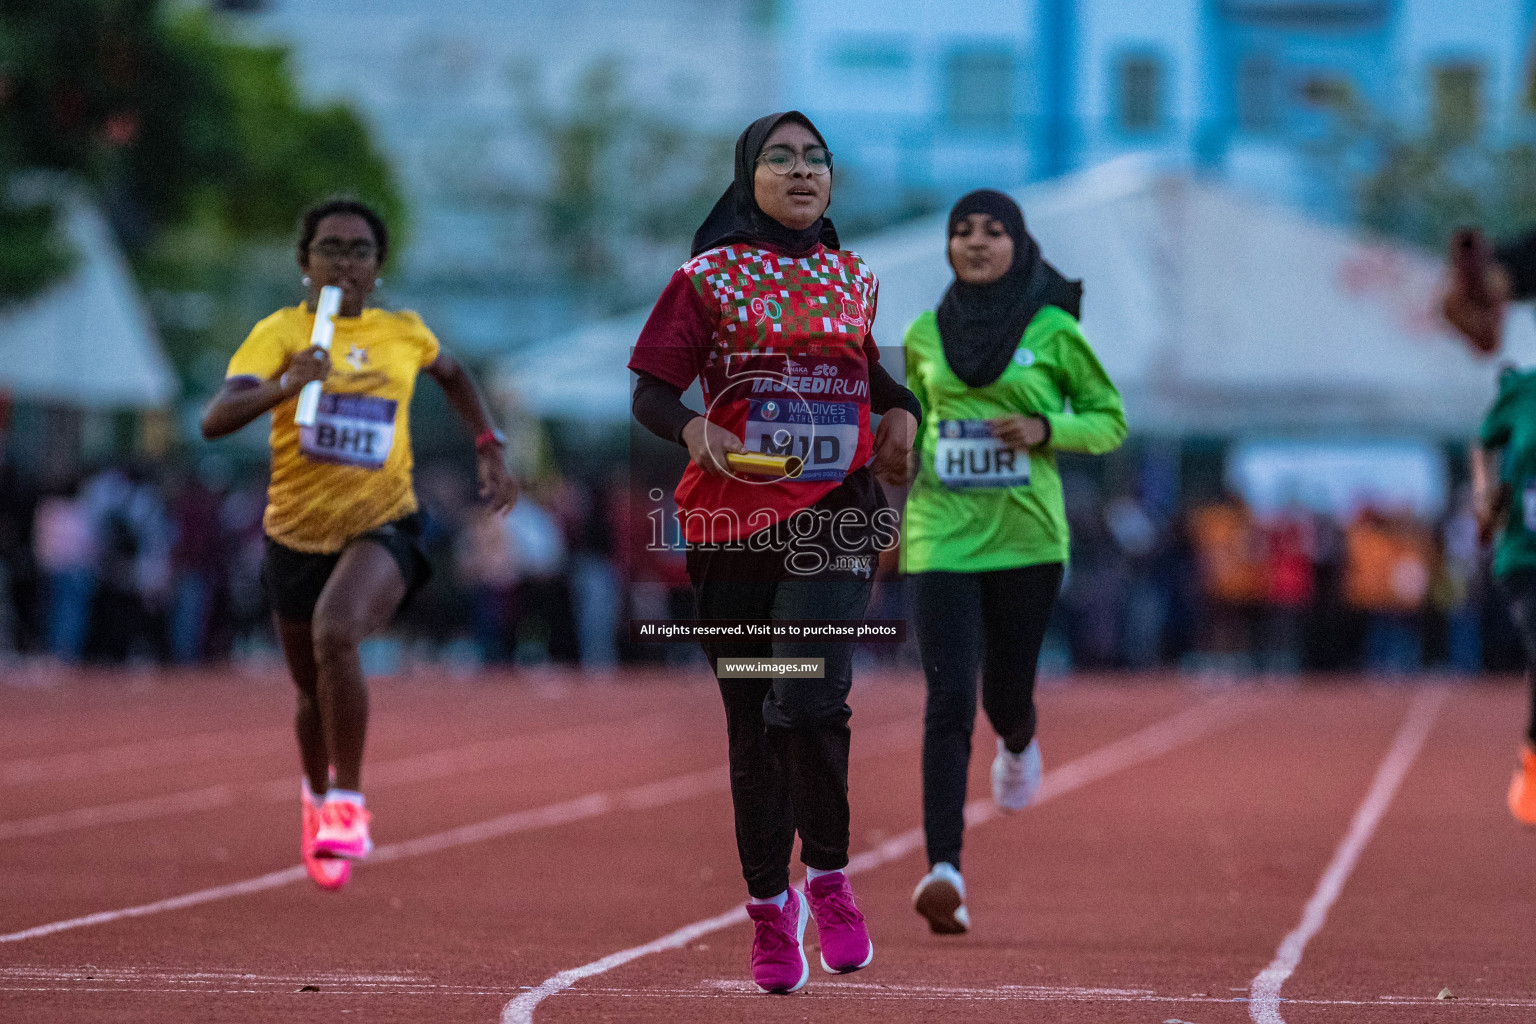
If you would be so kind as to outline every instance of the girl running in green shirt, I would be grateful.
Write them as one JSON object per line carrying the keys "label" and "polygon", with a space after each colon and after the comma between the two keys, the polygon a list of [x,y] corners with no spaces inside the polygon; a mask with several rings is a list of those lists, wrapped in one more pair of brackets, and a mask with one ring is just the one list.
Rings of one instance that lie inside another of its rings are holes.
{"label": "girl running in green shirt", "polygon": [[948,255],[956,276],[936,312],[920,315],[905,336],[907,383],[923,407],[916,478],[907,504],[902,566],[913,578],[915,620],[928,688],[923,754],[924,820],[930,871],[917,886],[913,903],[937,934],[961,934],[970,928],[959,865],[979,668],[983,708],[999,738],[992,774],[993,798],[1002,810],[1020,810],[1033,800],[1042,776],[1033,693],[1038,656],[1068,555],[1069,535],[1055,453],[1059,450],[1100,454],[1116,449],[1127,433],[1121,400],[1078,327],[1081,284],[1068,281],[1044,260],[1017,204],[1001,192],[982,190],[965,195],[950,213]]}
{"label": "girl running in green shirt", "polygon": [[1474,500],[1483,540],[1497,538],[1492,565],[1494,580],[1506,599],[1527,655],[1527,682],[1532,694],[1529,726],[1508,793],[1508,807],[1518,822],[1536,826],[1536,667],[1536,584],[1536,371],[1509,369],[1500,376],[1498,398],[1488,412],[1480,431],[1479,445],[1472,453]]}
{"label": "girl running in green shirt", "polygon": [[[1536,826],[1536,370],[1510,368],[1499,375],[1497,398],[1486,415],[1470,457],[1474,504],[1482,542],[1496,541],[1492,565],[1493,578],[1504,596],[1526,653],[1530,706],[1527,733],[1507,795],[1509,811],[1522,824]],[[1445,317],[1481,352],[1488,355],[1500,349],[1507,303],[1536,299],[1536,231],[1492,248],[1478,233],[1468,231],[1452,241],[1450,287],[1443,297]]]}

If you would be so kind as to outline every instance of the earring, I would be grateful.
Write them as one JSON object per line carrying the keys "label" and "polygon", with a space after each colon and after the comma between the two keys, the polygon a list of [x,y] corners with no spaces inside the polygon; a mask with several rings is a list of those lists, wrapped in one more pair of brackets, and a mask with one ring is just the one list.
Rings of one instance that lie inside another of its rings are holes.
{"label": "earring", "polygon": [[301,282],[304,286],[308,287],[311,283],[311,278],[307,275],[301,276]]}
{"label": "earring", "polygon": [[383,282],[382,278],[376,278],[374,282],[374,286],[376,289],[382,287],[384,282]]}

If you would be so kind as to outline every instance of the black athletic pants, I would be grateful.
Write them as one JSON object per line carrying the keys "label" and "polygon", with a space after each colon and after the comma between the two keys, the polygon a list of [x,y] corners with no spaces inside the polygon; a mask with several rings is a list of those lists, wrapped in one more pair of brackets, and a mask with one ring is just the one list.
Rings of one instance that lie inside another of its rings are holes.
{"label": "black athletic pants", "polygon": [[[817,870],[837,870],[847,865],[849,841],[848,769],[853,645],[821,640],[702,644],[713,669],[718,658],[824,658],[824,679],[717,677],[726,712],[730,777],[738,852],[750,896],[767,899],[782,893],[789,885],[789,865],[795,834],[801,835],[801,861]],[[765,551],[735,550],[719,545],[689,545],[686,565],[695,590],[699,620],[863,620],[871,592],[875,553],[868,543],[859,549],[836,548],[824,532],[793,541],[782,522]],[[806,576],[790,571],[789,556],[815,546],[843,561]],[[829,496],[829,507],[869,507],[863,499],[849,506],[847,483]]]}
{"label": "black athletic pants", "polygon": [[1498,587],[1508,602],[1511,617],[1514,622],[1526,655],[1526,670],[1527,682],[1530,689],[1530,702],[1527,737],[1532,746],[1536,746],[1536,572],[1521,570],[1497,580]]}
{"label": "black athletic pants", "polygon": [[993,728],[1011,751],[1021,752],[1033,738],[1037,721],[1033,695],[1039,652],[1063,575],[1063,564],[1053,563],[974,573],[928,572],[913,574],[914,616],[928,689],[922,761],[926,844],[930,866],[945,861],[959,868],[964,824],[964,809],[977,701],[977,671],[981,670],[981,703]]}

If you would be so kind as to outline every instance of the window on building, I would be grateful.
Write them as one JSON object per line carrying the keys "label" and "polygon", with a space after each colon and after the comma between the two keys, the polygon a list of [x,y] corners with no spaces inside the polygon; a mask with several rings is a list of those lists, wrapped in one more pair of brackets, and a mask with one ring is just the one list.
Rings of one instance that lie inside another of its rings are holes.
{"label": "window on building", "polygon": [[908,46],[900,40],[874,38],[853,39],[838,47],[835,56],[837,66],[844,70],[867,73],[901,73],[910,70],[911,56]]}
{"label": "window on building", "polygon": [[1337,74],[1325,71],[1308,75],[1300,82],[1298,93],[1302,100],[1312,107],[1324,110],[1342,111],[1356,104],[1357,100],[1356,90],[1350,80]]}
{"label": "window on building", "polygon": [[1227,20],[1295,29],[1329,29],[1370,27],[1384,23],[1392,11],[1392,0],[1217,0],[1217,8],[1221,16]]}
{"label": "window on building", "polygon": [[1010,126],[1014,118],[1015,98],[1015,58],[1011,52],[1000,50],[968,50],[951,54],[947,62],[946,87],[946,114],[948,120],[953,126],[970,129],[1003,129]]}
{"label": "window on building", "polygon": [[1483,69],[1474,63],[1453,63],[1434,68],[1432,74],[1432,127],[1437,135],[1459,141],[1467,141],[1477,137],[1480,127],[1483,79]]}
{"label": "window on building", "polygon": [[1257,54],[1242,59],[1237,72],[1236,95],[1237,116],[1240,129],[1251,134],[1269,134],[1278,126],[1278,73],[1275,61],[1269,55]]}
{"label": "window on building", "polygon": [[1136,133],[1153,131],[1160,127],[1162,115],[1163,68],[1160,61],[1152,55],[1133,55],[1122,59],[1119,68],[1119,123],[1124,131]]}

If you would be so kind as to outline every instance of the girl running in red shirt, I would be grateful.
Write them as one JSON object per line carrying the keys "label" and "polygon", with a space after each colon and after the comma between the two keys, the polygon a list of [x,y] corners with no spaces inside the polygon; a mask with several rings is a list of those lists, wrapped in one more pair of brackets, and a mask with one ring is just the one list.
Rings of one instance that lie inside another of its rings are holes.
{"label": "girl running in red shirt", "polygon": [[[870,328],[876,313],[877,280],[857,255],[842,249],[825,211],[830,201],[833,156],[809,118],[792,111],[755,120],[735,143],[735,180],[695,236],[691,260],[672,276],[639,339],[629,367],[639,374],[633,413],[648,430],[687,447],[691,460],[675,493],[700,620],[861,620],[870,595],[877,553],[895,539],[895,518],[874,478],[903,484],[919,411],[914,397],[881,368]],[[752,978],[766,992],[794,992],[810,977],[802,939],[809,916],[816,919],[825,971],[839,974],[867,966],[874,953],[845,874],[849,847],[848,762],[852,649],[847,643],[772,641],[704,644],[725,701],[736,836],[754,927]],[[728,677],[720,657],[823,659],[824,678]],[[805,465],[796,478],[750,476],[732,467],[728,455],[750,452],[797,456]],[[798,832],[808,876],[805,894],[789,886],[789,858]],[[701,380],[705,413],[688,409],[679,398],[695,379]],[[872,432],[871,413],[883,414]]]}

